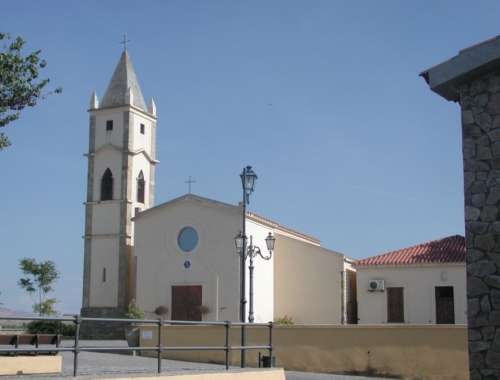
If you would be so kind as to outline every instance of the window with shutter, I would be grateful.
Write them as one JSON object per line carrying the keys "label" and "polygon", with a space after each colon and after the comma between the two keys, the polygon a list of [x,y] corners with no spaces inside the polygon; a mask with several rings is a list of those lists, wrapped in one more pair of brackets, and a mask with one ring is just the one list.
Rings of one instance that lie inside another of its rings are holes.
{"label": "window with shutter", "polygon": [[436,316],[436,324],[455,324],[454,307],[454,291],[453,287],[448,286],[446,287],[435,287]]}
{"label": "window with shutter", "polygon": [[387,293],[387,323],[404,323],[404,287],[389,287],[386,289]]}

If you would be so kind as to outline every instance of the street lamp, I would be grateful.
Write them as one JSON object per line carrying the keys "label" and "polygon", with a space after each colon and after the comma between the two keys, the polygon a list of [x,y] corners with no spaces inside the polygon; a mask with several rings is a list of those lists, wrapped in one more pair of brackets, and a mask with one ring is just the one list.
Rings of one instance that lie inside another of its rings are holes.
{"label": "street lamp", "polygon": [[[245,233],[246,225],[246,205],[249,204],[249,200],[250,194],[254,191],[257,178],[257,176],[253,171],[251,166],[247,166],[240,175],[243,191],[243,215],[242,236],[244,236],[241,246],[243,247],[243,252],[246,248],[246,237]],[[246,305],[245,286],[245,257],[240,254],[240,278],[241,282],[240,287],[240,321],[244,324],[246,311],[245,310]],[[242,325],[241,334],[241,345],[245,346],[245,327]],[[241,367],[243,368],[246,366],[245,361],[245,350],[241,349]]]}
{"label": "street lamp", "polygon": [[254,237],[250,236],[250,243],[245,252],[245,246],[246,236],[240,231],[238,235],[235,238],[235,242],[238,252],[244,261],[248,256],[250,259],[250,263],[249,267],[250,275],[250,297],[249,314],[248,318],[250,324],[254,322],[253,297],[253,273],[254,269],[253,260],[258,254],[263,260],[270,260],[274,250],[275,240],[270,231],[265,240],[269,252],[269,256],[263,255],[259,247],[253,245],[253,238]]}

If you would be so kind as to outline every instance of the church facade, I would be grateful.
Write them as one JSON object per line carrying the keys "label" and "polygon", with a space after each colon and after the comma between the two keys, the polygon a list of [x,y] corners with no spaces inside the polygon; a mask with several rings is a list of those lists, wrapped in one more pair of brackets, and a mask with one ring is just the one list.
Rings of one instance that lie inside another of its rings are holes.
{"label": "church facade", "polygon": [[[101,102],[94,91],[90,104],[88,167],[87,196],[85,208],[84,263],[82,317],[121,318],[129,302],[133,299],[155,318],[152,312],[160,305],[169,309],[168,318],[180,320],[238,321],[240,306],[240,259],[233,239],[241,228],[243,208],[189,194],[153,208],[156,159],[156,107],[152,99],[146,107],[128,52],[124,50]],[[355,315],[348,316],[348,300],[355,291],[355,276],[345,255],[320,247],[320,241],[247,211],[246,233],[266,253],[264,238],[270,233],[276,240],[276,248],[270,261],[255,257],[254,298],[255,322],[268,321],[289,315],[297,323],[345,323]],[[122,325],[92,324],[82,329],[82,335],[98,338],[123,338]],[[246,299],[250,298],[247,274]]]}
{"label": "church facade", "polygon": [[[161,305],[169,309],[168,317],[175,320],[239,321],[240,281],[239,273],[240,257],[236,250],[234,239],[241,227],[243,210],[241,204],[236,206],[193,195],[188,194],[140,213],[133,219],[135,226],[135,237],[134,254],[136,262],[135,299],[145,310],[150,311]],[[276,318],[291,317],[296,324],[336,324],[345,323],[347,316],[347,272],[353,272],[342,254],[322,248],[318,240],[287,228],[253,213],[247,211],[246,222],[246,234],[265,256],[270,256],[266,249],[265,238],[270,234],[276,239],[274,252],[268,261],[256,256],[254,260],[254,283],[253,306],[255,322],[268,322]],[[249,277],[247,273],[246,278],[246,300],[250,299]],[[202,315],[199,310],[200,305],[207,314]],[[247,321],[250,307],[247,303]],[[248,273],[249,260],[247,258],[246,267]]]}

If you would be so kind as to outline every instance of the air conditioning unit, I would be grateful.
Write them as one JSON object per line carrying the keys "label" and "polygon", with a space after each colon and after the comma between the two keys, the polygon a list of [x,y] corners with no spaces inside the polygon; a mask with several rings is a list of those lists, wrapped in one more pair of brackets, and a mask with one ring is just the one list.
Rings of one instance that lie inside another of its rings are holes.
{"label": "air conditioning unit", "polygon": [[368,291],[384,291],[385,287],[384,284],[384,280],[370,280],[369,283],[369,287]]}

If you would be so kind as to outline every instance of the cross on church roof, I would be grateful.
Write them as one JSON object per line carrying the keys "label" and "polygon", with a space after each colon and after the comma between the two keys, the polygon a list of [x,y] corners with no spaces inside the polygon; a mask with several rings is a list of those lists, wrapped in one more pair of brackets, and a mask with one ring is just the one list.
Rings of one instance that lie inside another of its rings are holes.
{"label": "cross on church roof", "polygon": [[192,181],[191,178],[191,176],[189,176],[189,180],[184,182],[189,184],[189,194],[191,194],[191,183],[193,183],[197,181]]}
{"label": "cross on church roof", "polygon": [[123,36],[124,38],[122,42],[120,42],[120,44],[124,44],[124,49],[126,52],[127,48],[127,42],[130,42],[130,38],[129,40],[128,37],[125,35]]}

